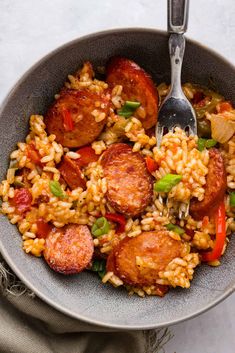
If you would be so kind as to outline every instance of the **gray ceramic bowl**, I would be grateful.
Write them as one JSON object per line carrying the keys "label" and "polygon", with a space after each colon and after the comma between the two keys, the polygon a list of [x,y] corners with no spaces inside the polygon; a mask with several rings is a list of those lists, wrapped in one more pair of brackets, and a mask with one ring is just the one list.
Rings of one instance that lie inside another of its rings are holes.
{"label": "gray ceramic bowl", "polygon": [[[196,270],[195,277],[189,290],[176,289],[171,291],[164,298],[152,297],[140,298],[136,296],[129,297],[124,289],[115,289],[108,285],[102,285],[96,276],[91,273],[86,273],[65,277],[50,270],[43,260],[26,255],[21,248],[21,238],[15,226],[11,225],[5,217],[1,215],[0,222],[0,234],[1,252],[8,263],[22,281],[42,299],[57,309],[75,318],[99,325],[122,329],[144,329],[169,325],[192,317],[210,308],[231,294],[235,288],[235,241],[233,237],[220,267],[214,268],[204,265]],[[87,36],[69,43],[52,52],[31,68],[18,82],[3,103],[0,115],[0,175],[1,179],[5,177],[10,152],[15,148],[16,142],[24,139],[28,129],[28,119],[31,114],[36,113],[43,114],[66,79],[67,75],[73,72],[86,60],[90,60],[95,66],[105,64],[108,58],[114,55],[122,55],[133,59],[151,73],[156,82],[169,81],[170,73],[167,38],[167,34],[159,31],[143,29],[124,29],[104,32]],[[186,47],[185,58],[183,66],[183,81],[189,81],[215,87],[231,101],[235,96],[235,68],[220,56],[195,42],[188,40]]]}

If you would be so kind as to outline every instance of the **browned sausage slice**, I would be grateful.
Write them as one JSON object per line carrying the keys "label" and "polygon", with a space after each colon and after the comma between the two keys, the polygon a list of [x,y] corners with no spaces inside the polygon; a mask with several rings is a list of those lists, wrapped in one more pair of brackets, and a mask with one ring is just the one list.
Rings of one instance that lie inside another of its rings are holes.
{"label": "browned sausage slice", "polygon": [[122,85],[123,87],[122,96],[123,100],[136,101],[140,102],[142,107],[144,110],[146,115],[141,115],[137,108],[137,110],[134,115],[141,120],[144,128],[148,129],[152,127],[156,124],[157,120],[158,104],[158,95],[157,90],[149,74],[148,74],[133,61],[125,58],[115,57],[110,59],[107,66],[107,81],[111,89],[116,85]]}
{"label": "browned sausage slice", "polygon": [[115,250],[114,248],[108,256],[106,264],[106,271],[108,272],[112,272],[116,274],[116,269],[115,254]]}
{"label": "browned sausage slice", "polygon": [[[142,232],[139,236],[132,238],[126,238],[119,243],[119,244],[109,256],[107,262],[107,270],[113,272],[127,284],[138,286],[142,286],[156,284],[156,281],[159,277],[159,271],[163,271],[170,261],[180,256],[182,248],[182,243],[171,238],[168,231],[162,231]],[[138,265],[138,256],[142,264]]]}
{"label": "browned sausage slice", "polygon": [[[84,146],[94,141],[101,132],[106,122],[106,118],[109,110],[109,95],[104,93],[100,94],[86,90],[81,90],[63,89],[60,94],[60,96],[54,103],[48,111],[45,118],[45,122],[49,133],[56,135],[56,140],[64,146],[72,148]],[[105,113],[105,118],[99,122],[95,120],[94,112],[95,110],[99,113]],[[99,103],[100,105],[97,109],[96,105]]]}
{"label": "browned sausage slice", "polygon": [[105,151],[102,157],[101,163],[104,169],[104,174],[107,181],[107,198],[114,209],[119,212],[131,216],[139,215],[146,207],[150,202],[153,194],[152,179],[146,167],[145,161],[141,155],[137,152],[132,152],[132,148],[126,144],[118,143],[119,144],[114,144]]}
{"label": "browned sausage slice", "polygon": [[84,189],[86,188],[86,181],[81,172],[80,168],[77,163],[73,160],[66,156],[65,156],[60,164],[59,168],[58,168],[61,174],[61,175],[70,188],[70,189],[74,189],[78,187],[80,187]]}
{"label": "browned sausage slice", "polygon": [[190,213],[194,218],[198,220],[203,218],[204,216],[212,214],[218,206],[223,199],[226,191],[227,180],[226,179],[226,171],[224,161],[220,151],[215,148],[209,150],[209,154],[210,158],[208,166],[208,172],[206,180],[204,199],[201,201],[196,200],[192,200],[190,206]]}
{"label": "browned sausage slice", "polygon": [[89,230],[87,226],[83,225],[76,225],[72,224],[66,226],[62,228],[53,228],[53,229],[46,238],[44,254],[44,257],[49,266],[55,271],[64,274],[71,274],[78,273],[84,270],[89,264],[92,258],[93,253],[94,249],[93,240]]}
{"label": "browned sausage slice", "polygon": [[[118,246],[116,246],[109,255],[107,259],[106,266],[106,271],[108,272],[112,272],[117,275],[118,275],[116,268],[115,252],[116,253],[118,253]],[[155,291],[155,293],[151,293],[162,297],[168,292],[169,286],[167,285],[162,285],[154,283]],[[141,288],[141,286],[142,285],[138,284],[138,287]]]}

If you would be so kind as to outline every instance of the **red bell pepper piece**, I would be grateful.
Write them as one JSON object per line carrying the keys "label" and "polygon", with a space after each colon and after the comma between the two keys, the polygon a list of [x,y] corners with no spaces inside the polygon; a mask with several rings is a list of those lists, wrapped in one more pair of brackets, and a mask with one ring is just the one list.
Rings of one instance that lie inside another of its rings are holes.
{"label": "red bell pepper piece", "polygon": [[146,160],[146,162],[147,168],[150,173],[154,172],[158,167],[158,165],[156,161],[152,158],[149,156],[147,156],[145,160]]}
{"label": "red bell pepper piece", "polygon": [[14,195],[13,201],[13,205],[15,206],[18,213],[23,213],[29,211],[31,207],[32,200],[32,196],[29,190],[25,188],[20,188],[22,189],[16,189]]}
{"label": "red bell pepper piece", "polygon": [[92,162],[94,162],[98,160],[100,156],[95,153],[94,149],[90,146],[86,146],[81,148],[76,151],[80,156],[81,157],[75,160],[79,167],[83,167],[87,165]]}
{"label": "red bell pepper piece", "polygon": [[52,227],[51,225],[46,222],[41,218],[39,218],[36,223],[37,225],[37,231],[36,233],[38,238],[46,238],[50,231],[51,231]]}
{"label": "red bell pepper piece", "polygon": [[116,230],[117,233],[123,233],[125,230],[126,220],[124,216],[120,214],[118,214],[106,213],[105,216],[106,219],[114,222],[118,223],[118,226]]}
{"label": "red bell pepper piece", "polygon": [[32,142],[30,142],[27,148],[27,155],[30,160],[34,163],[39,166],[42,166],[41,159],[42,158],[39,153],[35,146],[36,145]]}
{"label": "red bell pepper piece", "polygon": [[74,123],[70,112],[67,108],[63,107],[62,110],[63,121],[65,130],[66,131],[68,132],[73,130],[74,128]]}
{"label": "red bell pepper piece", "polygon": [[209,217],[208,216],[204,216],[202,222],[202,226],[203,228],[207,227],[207,226],[209,223]]}
{"label": "red bell pepper piece", "polygon": [[202,254],[202,261],[209,262],[217,260],[221,257],[224,245],[226,238],[226,231],[225,210],[225,205],[223,201],[219,206],[216,212],[215,217],[216,233],[216,237],[212,251],[206,252]]}

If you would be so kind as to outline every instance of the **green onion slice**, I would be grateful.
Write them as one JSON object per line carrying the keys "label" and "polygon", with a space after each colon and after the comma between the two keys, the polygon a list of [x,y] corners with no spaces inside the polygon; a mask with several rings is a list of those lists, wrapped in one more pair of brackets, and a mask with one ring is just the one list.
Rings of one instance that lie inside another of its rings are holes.
{"label": "green onion slice", "polygon": [[231,207],[235,207],[235,192],[231,192],[233,193],[230,193],[230,205]]}
{"label": "green onion slice", "polygon": [[101,279],[105,276],[106,272],[106,269],[103,270],[98,272],[98,274]]}
{"label": "green onion slice", "polygon": [[10,161],[9,168],[14,169],[18,169],[19,168],[19,164],[17,160],[15,159],[14,159]]}
{"label": "green onion slice", "polygon": [[205,148],[209,148],[214,147],[217,143],[217,141],[213,139],[209,139],[199,138],[198,141],[198,149],[199,151],[203,151]]}
{"label": "green onion slice", "polygon": [[57,197],[63,198],[67,197],[66,196],[62,188],[61,187],[60,183],[57,181],[50,181],[49,183],[49,187],[52,194]]}
{"label": "green onion slice", "polygon": [[176,185],[181,181],[182,177],[181,175],[173,174],[166,174],[165,176],[156,182],[154,184],[154,190],[157,192],[168,192]]}
{"label": "green onion slice", "polygon": [[130,101],[126,101],[121,109],[120,108],[117,112],[119,116],[124,116],[126,118],[130,118],[128,117],[132,116],[135,111],[140,105],[142,103],[138,102]]}
{"label": "green onion slice", "polygon": [[185,233],[184,229],[174,224],[170,223],[166,225],[166,227],[167,229],[176,233],[180,235],[184,234]]}
{"label": "green onion slice", "polygon": [[92,264],[91,270],[98,273],[98,275],[102,278],[103,278],[106,272],[106,261],[102,259],[103,260],[94,260]]}
{"label": "green onion slice", "polygon": [[102,235],[107,234],[109,231],[110,227],[109,223],[105,217],[99,217],[95,222],[92,227],[91,232],[94,237],[98,237]]}
{"label": "green onion slice", "polygon": [[15,180],[13,184],[15,187],[25,187],[25,186],[24,182]]}

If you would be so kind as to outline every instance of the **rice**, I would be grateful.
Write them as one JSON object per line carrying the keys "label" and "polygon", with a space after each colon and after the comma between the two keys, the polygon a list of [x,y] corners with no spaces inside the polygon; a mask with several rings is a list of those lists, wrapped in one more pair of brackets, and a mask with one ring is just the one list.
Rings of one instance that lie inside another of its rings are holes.
{"label": "rice", "polygon": [[24,240],[23,245],[23,249],[26,253],[30,253],[35,256],[38,257],[39,257],[43,254],[42,253],[45,248],[45,239],[40,239],[36,238],[34,239],[30,239]]}
{"label": "rice", "polygon": [[94,73],[90,63],[86,62],[83,66],[84,67],[80,70],[74,75],[68,75],[68,78],[69,82],[66,82],[65,85],[68,88],[72,89],[77,90],[85,88],[89,89],[90,91],[99,93],[104,91],[104,90],[108,88],[108,84],[104,82],[99,80],[93,79]]}
{"label": "rice", "polygon": [[[116,85],[109,94],[111,107],[108,113],[103,111],[104,104],[99,101],[94,102],[95,108],[91,113],[96,122],[107,121],[104,130],[91,145],[95,153],[99,157],[98,161],[89,163],[81,171],[87,183],[84,191],[80,186],[71,190],[61,176],[59,165],[64,156],[76,162],[81,157],[80,153],[58,144],[55,134],[48,135],[43,115],[32,115],[29,120],[30,130],[24,142],[18,142],[17,147],[10,155],[11,161],[6,176],[0,185],[0,194],[2,201],[1,212],[6,215],[11,223],[17,225],[22,236],[23,250],[37,257],[42,256],[45,249],[45,239],[38,239],[38,220],[41,219],[60,229],[71,223],[92,227],[96,219],[109,213],[117,213],[107,197],[108,187],[100,161],[100,157],[110,144],[117,142],[131,142],[133,151],[140,154],[144,158],[149,155],[157,163],[158,169],[151,173],[156,182],[169,173],[181,175],[182,179],[168,194],[154,192],[152,201],[138,217],[125,216],[125,229],[118,233],[116,222],[110,221],[108,232],[92,240],[98,254],[106,259],[123,239],[132,239],[145,232],[165,231],[168,224],[177,225],[184,229],[184,234],[179,234],[173,230],[168,232],[172,242],[180,242],[182,249],[181,254],[168,263],[156,279],[156,283],[141,287],[128,285],[115,273],[108,271],[102,279],[102,283],[111,283],[114,287],[125,286],[130,294],[137,294],[142,297],[146,295],[163,295],[158,286],[164,286],[188,288],[193,277],[195,267],[200,264],[200,251],[210,251],[215,245],[215,221],[211,216],[197,222],[191,215],[179,220],[179,211],[185,212],[189,206],[191,198],[195,198],[200,201],[204,200],[206,179],[208,173],[209,153],[207,149],[200,152],[197,147],[198,137],[188,135],[179,128],[163,136],[160,147],[156,147],[156,138],[144,129],[142,122],[147,113],[142,105],[129,117],[118,116],[118,110],[124,106],[122,85]],[[75,90],[86,89],[92,92],[103,93],[108,87],[106,82],[94,79],[94,73],[90,63],[86,62],[81,70],[68,77],[65,87]],[[227,184],[229,191],[235,190],[235,136],[227,144],[219,146],[226,162]],[[22,215],[18,214],[14,199],[16,190],[22,187],[28,189],[32,197],[32,208]],[[227,195],[225,199],[226,209],[226,236],[235,231],[234,212]],[[157,265],[152,260],[147,261],[141,256],[136,256],[136,265],[140,268],[155,269]],[[197,91],[197,87],[187,82],[183,87],[185,95],[191,100]],[[63,197],[55,196],[50,187],[50,182],[59,182]],[[163,83],[157,87],[161,101],[169,91],[169,86]],[[30,155],[33,150],[41,163],[36,163]],[[207,263],[212,266],[220,266],[220,260]],[[229,241],[227,237],[223,251],[225,252]]]}
{"label": "rice", "polygon": [[[159,274],[160,279],[164,280],[165,284],[169,284],[174,287],[179,286],[185,288],[189,288],[190,286],[190,281],[193,277],[194,269],[200,263],[199,256],[197,253],[190,253],[192,254],[188,254],[181,259],[182,258],[176,258],[169,263],[166,268],[165,271],[160,271]],[[163,282],[159,283],[160,284]]]}
{"label": "rice", "polygon": [[176,128],[174,133],[171,132],[163,136],[160,148],[154,147],[153,149],[154,157],[159,166],[159,170],[156,171],[154,175],[157,180],[162,178],[165,175],[171,173],[175,173],[182,176],[182,181],[172,188],[171,192],[168,195],[168,199],[172,199],[176,201],[187,203],[193,197],[197,198],[199,201],[203,200],[205,191],[203,186],[206,184],[206,176],[208,172],[207,166],[209,162],[209,154],[208,150],[203,150],[201,153],[197,148],[197,136],[187,136],[186,133],[178,128]]}
{"label": "rice", "polygon": [[235,137],[231,137],[233,138],[228,142],[228,149],[227,154],[225,151],[224,154],[226,164],[227,178],[227,184],[228,188],[233,189],[235,189]]}

